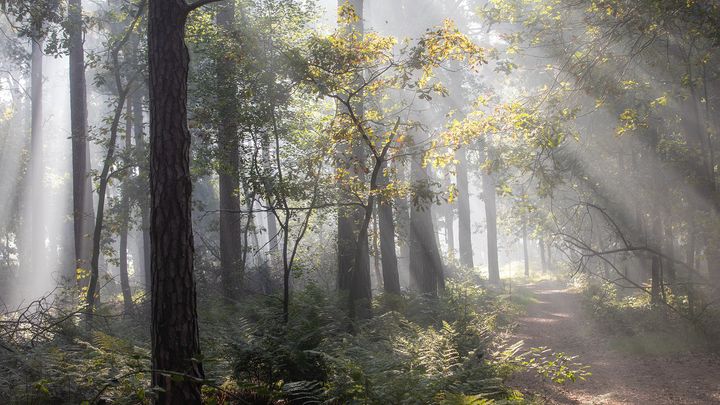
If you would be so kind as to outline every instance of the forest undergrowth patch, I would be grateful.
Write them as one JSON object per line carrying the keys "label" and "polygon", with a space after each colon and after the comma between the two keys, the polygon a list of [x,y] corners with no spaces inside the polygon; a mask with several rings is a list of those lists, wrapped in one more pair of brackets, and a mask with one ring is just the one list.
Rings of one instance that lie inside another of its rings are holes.
{"label": "forest undergrowth patch", "polygon": [[[368,320],[350,321],[347,317],[337,296],[312,285],[294,294],[289,323],[283,324],[281,301],[275,295],[254,295],[232,305],[215,298],[202,298],[199,304],[205,372],[204,394],[209,404],[329,403],[412,404],[432,403],[449,404],[526,403],[520,394],[504,385],[504,380],[519,369],[533,369],[550,377],[568,378],[561,358],[554,358],[541,347],[521,354],[521,344],[508,338],[516,319],[531,298],[520,289],[511,294],[493,290],[469,281],[448,280],[446,290],[437,298],[408,293],[395,297],[379,296],[374,303],[374,317]],[[149,403],[156,393],[149,383],[150,369],[147,323],[147,304],[139,301],[133,314],[119,315],[119,305],[108,303],[98,309],[90,329],[81,308],[72,307],[71,300],[58,297],[34,302],[34,307],[4,315],[0,337],[0,399],[5,403],[53,403],[59,400],[85,404],[109,402],[123,404]]]}
{"label": "forest undergrowth patch", "polygon": [[704,318],[693,322],[664,306],[652,304],[649,295],[642,292],[625,290],[610,284],[584,281],[579,285],[584,309],[608,340],[610,347],[621,352],[642,355],[667,355],[675,353],[713,351],[712,343],[715,333],[703,328],[712,317],[710,313]]}

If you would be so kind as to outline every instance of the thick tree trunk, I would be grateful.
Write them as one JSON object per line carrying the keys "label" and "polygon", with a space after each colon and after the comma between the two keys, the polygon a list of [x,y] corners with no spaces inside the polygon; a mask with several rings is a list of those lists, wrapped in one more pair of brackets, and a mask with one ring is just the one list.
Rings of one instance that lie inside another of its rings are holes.
{"label": "thick tree trunk", "polygon": [[[239,147],[237,115],[235,109],[238,104],[235,80],[235,68],[233,60],[225,55],[220,55],[216,63],[216,70],[218,86],[219,112],[220,119],[218,135],[218,144],[220,163],[218,172],[219,178],[219,190],[220,220],[219,224],[221,271],[223,291],[227,298],[236,298],[241,287],[242,283],[244,264],[242,260],[242,218],[240,211]],[[234,29],[235,21],[235,4],[231,1],[221,4],[217,16],[217,23],[225,32],[230,32]]]}
{"label": "thick tree trunk", "polygon": [[457,169],[458,205],[459,248],[460,262],[462,266],[468,267],[472,268],[474,266],[473,259],[471,224],[467,165],[466,150],[461,148],[456,154],[458,162]]}
{"label": "thick tree trunk", "polygon": [[[421,293],[436,296],[439,290],[444,289],[444,271],[436,239],[430,206],[413,206],[410,215],[410,270],[411,280],[414,286]],[[413,156],[412,161],[412,179],[415,184],[428,181],[429,177],[426,168],[422,167],[420,156]]]}
{"label": "thick tree trunk", "polygon": [[[190,157],[191,137],[187,124],[187,82],[189,66],[189,55],[184,41],[185,23],[189,9],[182,0],[151,0],[149,4],[148,31],[149,82],[150,98],[150,164],[152,268],[152,385],[161,388],[157,402],[161,404],[201,404],[201,380],[205,377],[201,361],[196,302],[196,290],[193,272],[194,245],[193,247]],[[168,372],[182,377],[171,376]]]}
{"label": "thick tree trunk", "polygon": [[[396,253],[395,234],[395,225],[393,217],[393,207],[387,199],[380,196],[378,199],[378,210],[379,224],[380,244],[382,263],[383,280],[384,292],[392,294],[400,294],[400,285],[398,267],[398,262]],[[384,188],[387,184],[388,178],[384,174],[384,167],[381,176],[381,180]]]}
{"label": "thick tree trunk", "polygon": [[500,284],[499,262],[498,258],[497,235],[497,219],[496,196],[496,186],[493,174],[484,172],[482,176],[483,196],[485,208],[487,232],[488,273],[489,282],[496,285]]}

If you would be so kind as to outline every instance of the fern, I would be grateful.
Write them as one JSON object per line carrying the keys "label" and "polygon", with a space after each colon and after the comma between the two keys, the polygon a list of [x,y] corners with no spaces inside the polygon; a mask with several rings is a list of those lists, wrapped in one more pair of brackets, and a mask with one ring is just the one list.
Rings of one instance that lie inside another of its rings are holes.
{"label": "fern", "polygon": [[298,381],[294,382],[285,383],[282,388],[283,392],[292,404],[304,405],[319,404],[324,401],[325,391],[322,383],[318,381]]}

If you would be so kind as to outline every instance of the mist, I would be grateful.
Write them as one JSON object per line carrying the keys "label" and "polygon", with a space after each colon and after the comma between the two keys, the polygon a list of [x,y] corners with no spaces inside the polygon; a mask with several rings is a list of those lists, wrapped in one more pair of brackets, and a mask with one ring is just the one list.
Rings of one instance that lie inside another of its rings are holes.
{"label": "mist", "polygon": [[635,404],[720,403],[718,345],[720,330],[720,206],[718,166],[719,7],[712,2],[455,0],[142,0],[122,1],[0,1],[0,187],[0,401],[6,403],[430,403]]}

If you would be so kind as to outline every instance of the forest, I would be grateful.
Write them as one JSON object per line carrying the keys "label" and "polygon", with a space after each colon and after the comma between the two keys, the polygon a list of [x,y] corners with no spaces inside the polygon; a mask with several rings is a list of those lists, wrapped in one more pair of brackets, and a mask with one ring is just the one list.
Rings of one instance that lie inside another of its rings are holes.
{"label": "forest", "polygon": [[0,0],[0,403],[17,404],[720,404],[720,1],[709,0]]}

